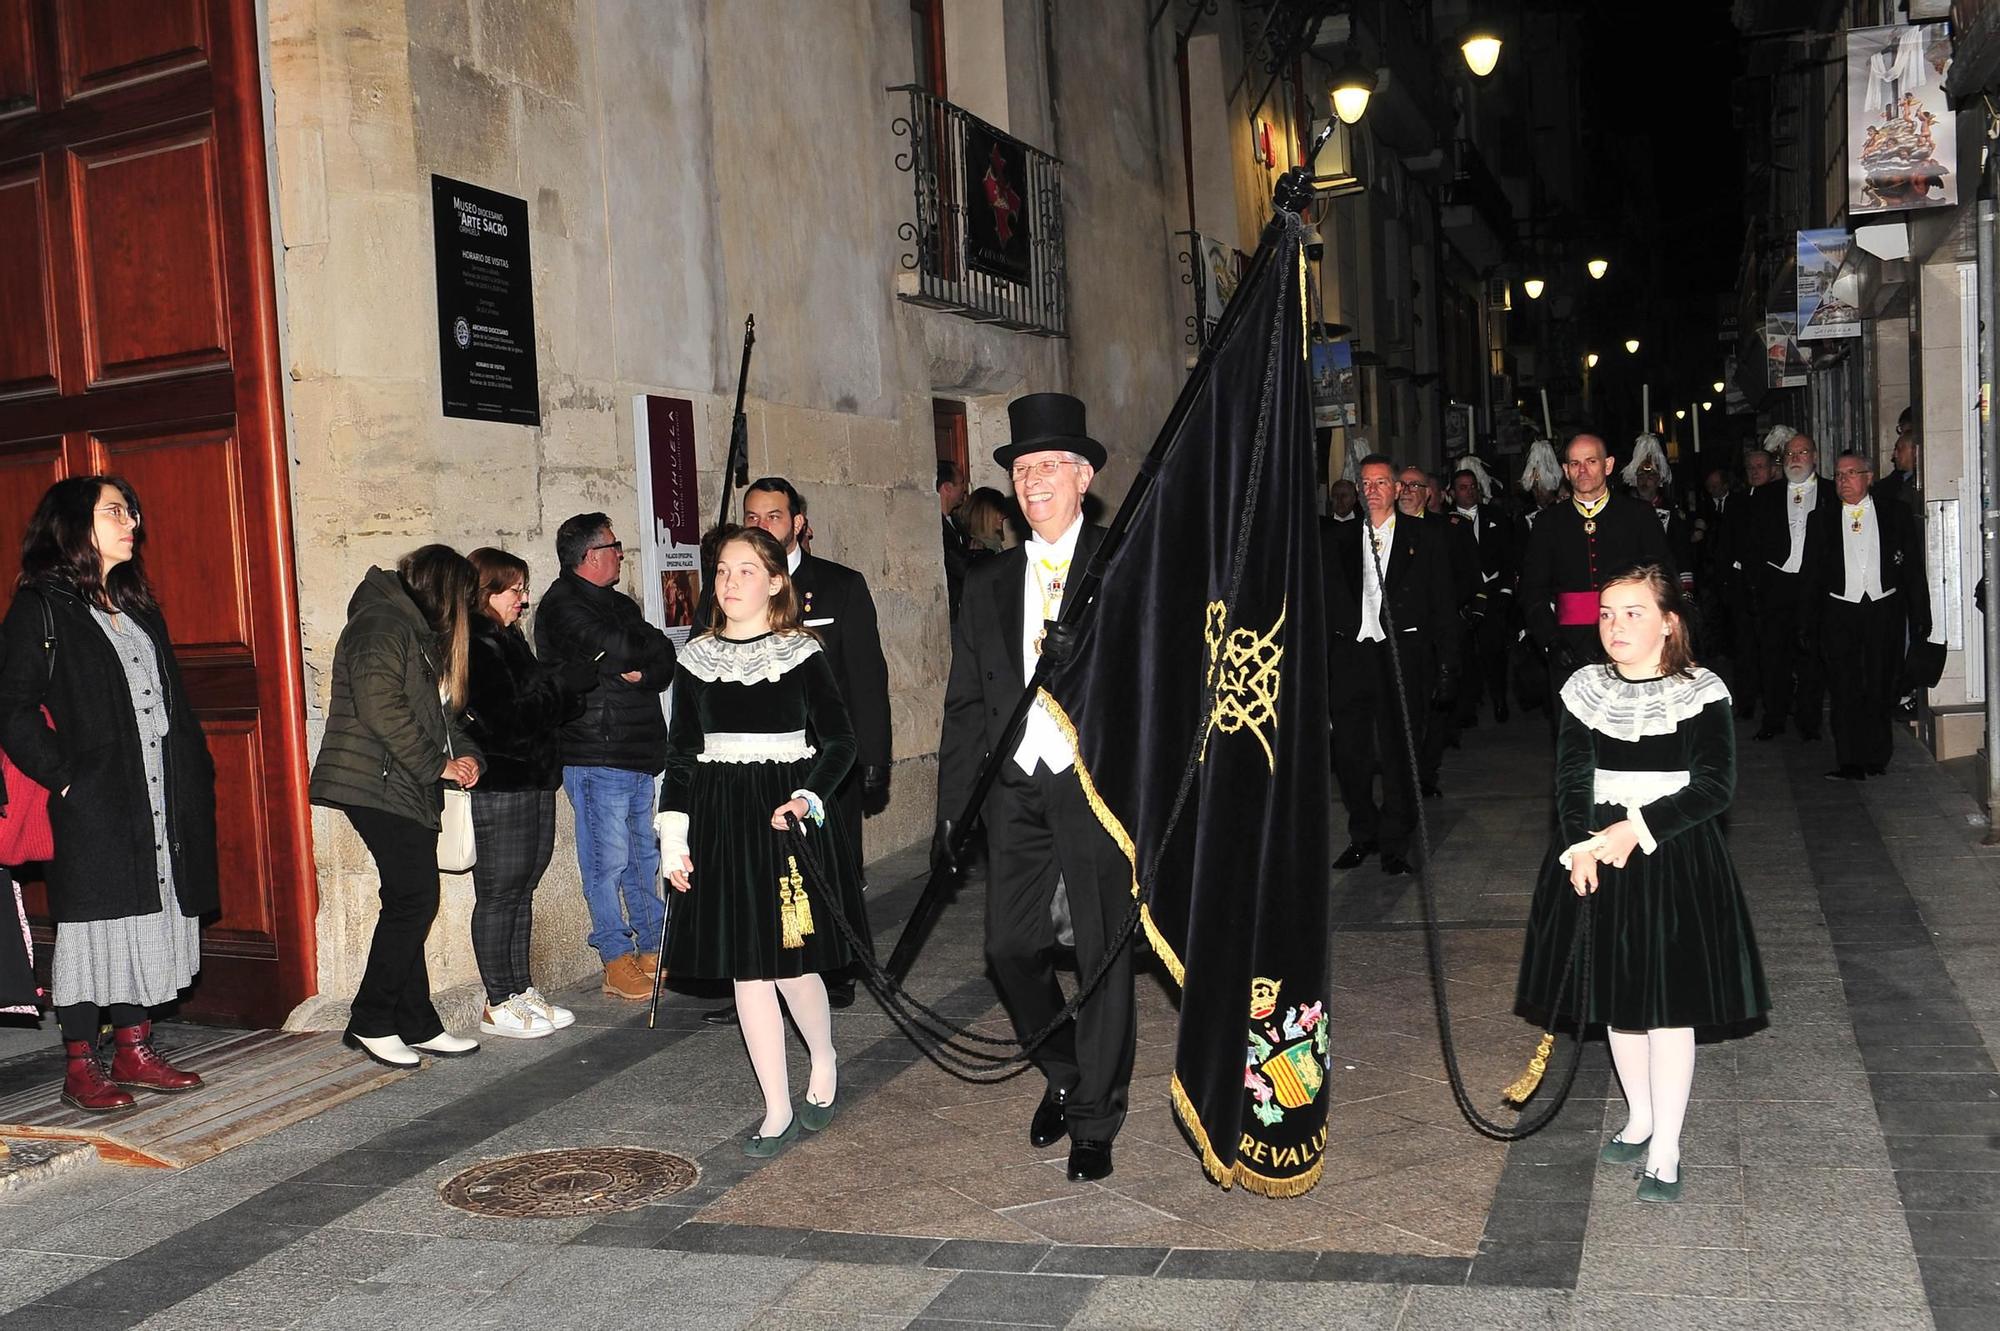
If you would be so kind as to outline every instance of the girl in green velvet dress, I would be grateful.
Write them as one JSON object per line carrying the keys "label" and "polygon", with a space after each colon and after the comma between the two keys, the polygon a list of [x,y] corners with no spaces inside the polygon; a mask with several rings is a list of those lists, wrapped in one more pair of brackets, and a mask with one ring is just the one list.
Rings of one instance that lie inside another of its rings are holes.
{"label": "girl in green velvet dress", "polygon": [[[755,1157],[773,1155],[805,1128],[817,1130],[832,1120],[838,1073],[823,972],[842,969],[854,959],[828,909],[839,909],[849,921],[862,919],[860,885],[837,821],[824,818],[824,803],[852,765],[856,747],[847,713],[817,637],[800,625],[783,547],[758,528],[740,528],[725,535],[718,548],[714,621],[680,653],[674,677],[665,772],[657,823],[666,878],[679,894],[661,966],[677,978],[731,978],[742,1035],[765,1102],[765,1116],[744,1150]],[[795,1111],[790,1100],[781,997],[809,1047],[811,1067],[805,1102]],[[829,882],[808,881],[786,829],[788,813],[805,823]]]}
{"label": "girl in green velvet dress", "polygon": [[1694,1026],[1729,1026],[1764,1015],[1770,1002],[1750,920],[1720,820],[1730,805],[1736,776],[1731,698],[1721,679],[1694,664],[1688,645],[1686,604],[1678,585],[1653,565],[1610,580],[1601,591],[1599,633],[1611,664],[1584,666],[1561,689],[1556,756],[1557,835],[1532,904],[1517,993],[1518,1009],[1537,1018],[1553,1014],[1585,895],[1593,895],[1593,976],[1584,1016],[1607,1026],[1611,1052],[1630,1111],[1627,1123],[1599,1153],[1608,1164],[1644,1161],[1638,1199],[1671,1202],[1681,1195],[1679,1140],[1691,1090],[1695,1059]]}

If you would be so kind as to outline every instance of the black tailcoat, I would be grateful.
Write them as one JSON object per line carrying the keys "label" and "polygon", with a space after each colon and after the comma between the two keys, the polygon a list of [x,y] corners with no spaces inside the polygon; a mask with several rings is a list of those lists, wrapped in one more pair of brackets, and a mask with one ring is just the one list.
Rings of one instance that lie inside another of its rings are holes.
{"label": "black tailcoat", "polygon": [[1844,767],[1881,768],[1889,763],[1893,748],[1892,715],[1908,643],[1927,640],[1933,627],[1923,562],[1922,528],[1901,502],[1876,498],[1869,507],[1878,525],[1879,580],[1885,595],[1855,603],[1840,599],[1846,588],[1845,546],[1850,516],[1844,505],[1817,506],[1810,517],[1802,579],[1806,596],[1798,614],[1805,638],[1816,647],[1825,668],[1837,765]]}
{"label": "black tailcoat", "polygon": [[[1764,705],[1764,730],[1782,729],[1788,720],[1795,721],[1802,734],[1815,736],[1819,732],[1824,682],[1818,650],[1807,647],[1803,639],[1812,598],[1806,577],[1814,559],[1814,523],[1808,521],[1799,573],[1787,574],[1780,567],[1789,559],[1791,491],[1789,480],[1781,478],[1755,490],[1743,528],[1744,544],[1738,556],[1749,591],[1760,648],[1759,683]],[[1838,498],[1832,482],[1821,476],[1814,484],[1813,514],[1837,508]]]}
{"label": "black tailcoat", "polygon": [[[1523,619],[1536,644],[1546,649],[1559,637],[1555,595],[1560,592],[1596,592],[1609,577],[1634,565],[1659,564],[1672,576],[1679,574],[1658,519],[1636,501],[1614,490],[1594,520],[1595,532],[1586,531],[1586,521],[1573,502],[1560,502],[1543,511],[1533,524],[1523,555],[1518,595]],[[1562,628],[1561,632],[1584,661],[1601,656],[1595,623]]]}

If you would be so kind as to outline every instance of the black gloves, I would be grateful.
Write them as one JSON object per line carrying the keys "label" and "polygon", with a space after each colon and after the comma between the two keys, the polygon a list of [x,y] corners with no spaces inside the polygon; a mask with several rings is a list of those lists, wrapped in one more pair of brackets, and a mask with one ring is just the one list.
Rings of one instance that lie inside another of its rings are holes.
{"label": "black gloves", "polygon": [[890,768],[886,765],[869,765],[863,767],[859,773],[860,791],[864,813],[870,815],[880,813],[887,807],[890,779]]}
{"label": "black gloves", "polygon": [[1060,667],[1068,663],[1074,654],[1077,641],[1077,631],[1073,626],[1067,627],[1058,621],[1045,620],[1041,655],[1049,660],[1052,666]]}
{"label": "black gloves", "polygon": [[939,819],[936,825],[931,848],[931,867],[933,873],[946,872],[956,876],[960,871],[951,845],[953,825],[950,819]]}
{"label": "black gloves", "polygon": [[1458,667],[1441,665],[1437,667],[1435,681],[1430,700],[1433,710],[1444,711],[1452,709],[1458,700],[1460,671]]}
{"label": "black gloves", "polygon": [[574,694],[585,693],[597,687],[601,677],[598,664],[592,661],[572,660],[559,667],[558,674],[561,687],[567,692]]}
{"label": "black gloves", "polygon": [[1547,660],[1552,670],[1565,678],[1579,668],[1581,663],[1574,649],[1566,639],[1559,637],[1549,645],[1546,651]]}

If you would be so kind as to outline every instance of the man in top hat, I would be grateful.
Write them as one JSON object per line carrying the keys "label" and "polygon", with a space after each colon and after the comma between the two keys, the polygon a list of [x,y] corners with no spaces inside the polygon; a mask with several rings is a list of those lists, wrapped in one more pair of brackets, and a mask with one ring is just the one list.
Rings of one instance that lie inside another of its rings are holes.
{"label": "man in top hat", "polygon": [[[1107,453],[1086,431],[1083,403],[1067,394],[1041,393],[1010,403],[1011,441],[993,455],[1007,469],[1031,534],[1023,544],[968,569],[953,641],[940,744],[938,812],[940,844],[968,799],[984,757],[997,746],[1070,586],[1083,572],[1103,533],[1083,521],[1083,499]],[[1065,1004],[1053,964],[1056,942],[1051,907],[1059,876],[1067,892],[1080,974],[1092,974],[1131,905],[1132,866],[1094,816],[1073,770],[1074,753],[1054,718],[1037,702],[980,811],[987,831],[986,957],[1017,1034],[1026,1038],[1046,1026]],[[1136,1040],[1130,946],[1126,946],[1074,1018],[1034,1052],[1048,1088],[1028,1127],[1031,1145],[1045,1147],[1067,1134],[1071,1141],[1067,1176],[1076,1181],[1102,1179],[1112,1172],[1112,1144],[1125,1116]]]}

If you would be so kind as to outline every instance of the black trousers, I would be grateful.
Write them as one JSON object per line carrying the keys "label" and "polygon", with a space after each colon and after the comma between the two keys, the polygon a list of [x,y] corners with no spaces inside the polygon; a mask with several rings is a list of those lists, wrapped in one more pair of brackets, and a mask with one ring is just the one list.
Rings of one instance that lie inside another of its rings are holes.
{"label": "black trousers", "polygon": [[[1330,646],[1329,704],[1332,716],[1334,770],[1343,803],[1348,813],[1349,839],[1356,843],[1377,843],[1385,855],[1407,856],[1414,826],[1417,794],[1411,775],[1403,712],[1398,703],[1387,644],[1335,637]],[[1430,651],[1408,636],[1402,641],[1400,662],[1410,719],[1419,747],[1424,742],[1429,711],[1422,683],[1430,677]],[[1382,800],[1376,804],[1373,779],[1378,768],[1382,775]]]}
{"label": "black trousers", "polygon": [[[1054,970],[1056,945],[1051,906],[1059,874],[1066,888],[1075,935],[1075,954],[1080,977],[1093,973],[1132,906],[1132,867],[1092,812],[1073,771],[1054,773],[1039,765],[1031,777],[1009,759],[1005,761],[987,806],[989,868],[986,907],[986,958],[1017,1035],[1025,1038],[1042,1030],[1066,1004]],[[1034,1060],[1053,1089],[1068,1089],[1068,1124],[1074,1140],[1111,1141],[1126,1115],[1135,1044],[1132,950],[1129,940],[1075,1016],[1035,1051]]]}
{"label": "black trousers", "polygon": [[396,1036],[411,1044],[441,1035],[444,1028],[431,1000],[423,945],[438,910],[440,894],[436,828],[376,809],[353,807],[344,810],[379,869],[381,906],[363,975],[351,1006],[349,1030],[357,1036],[376,1038]]}
{"label": "black trousers", "polygon": [[1822,611],[1820,637],[1831,704],[1831,731],[1838,765],[1879,769],[1887,765],[1893,753],[1892,711],[1897,700],[1897,685],[1904,654],[1905,622],[1899,597],[1893,596],[1853,603],[1830,597]]}
{"label": "black trousers", "polygon": [[[472,873],[476,899],[469,924],[475,957],[490,1005],[497,1005],[531,987],[532,897],[552,858],[556,819],[555,790],[487,791],[474,788],[470,797],[477,855]],[[642,950],[651,951],[659,947],[659,939],[642,940]]]}
{"label": "black trousers", "polygon": [[1751,576],[1747,572],[1736,574],[1734,584],[1725,593],[1724,600],[1731,623],[1732,643],[1730,686],[1737,712],[1746,716],[1756,714],[1761,699],[1763,626],[1742,580]]}
{"label": "black trousers", "polygon": [[1800,574],[1785,574],[1768,566],[1759,574],[1762,589],[1758,601],[1760,660],[1760,683],[1764,706],[1764,728],[1781,730],[1789,719],[1795,721],[1801,735],[1819,734],[1824,700],[1824,683],[1818,653],[1804,649],[1799,640],[1804,591]]}
{"label": "black trousers", "polygon": [[133,1004],[114,1004],[101,1006],[91,1001],[58,1006],[54,1010],[62,1037],[66,1041],[86,1041],[95,1045],[100,1038],[102,1026],[108,1022],[115,1030],[137,1026],[146,1020],[146,1008]]}

